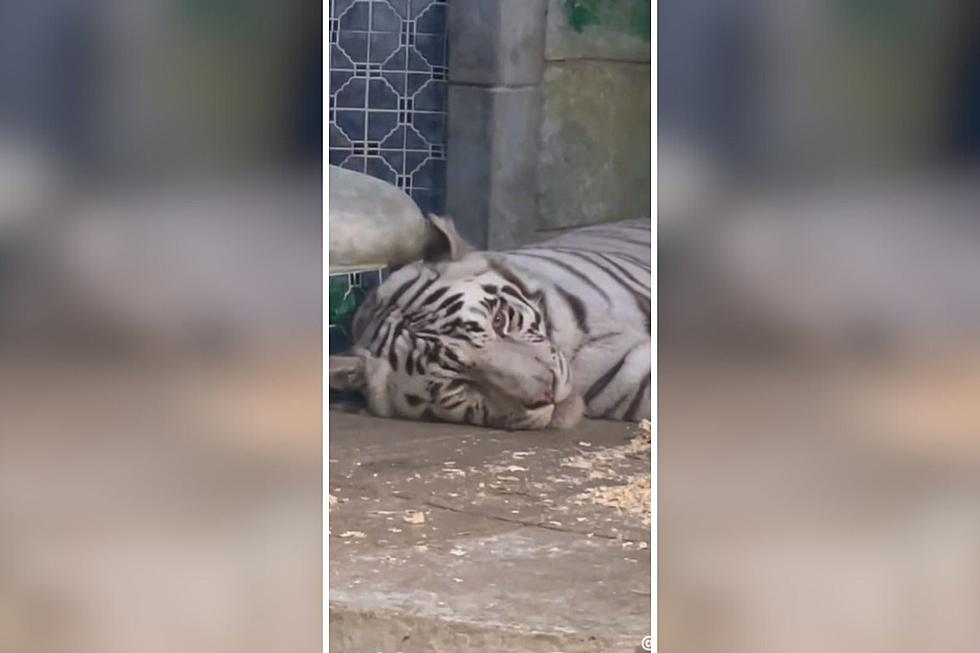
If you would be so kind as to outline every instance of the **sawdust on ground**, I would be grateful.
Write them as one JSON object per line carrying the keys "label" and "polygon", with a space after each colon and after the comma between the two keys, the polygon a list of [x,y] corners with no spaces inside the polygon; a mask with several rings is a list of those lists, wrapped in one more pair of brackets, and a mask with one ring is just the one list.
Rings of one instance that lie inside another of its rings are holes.
{"label": "sawdust on ground", "polygon": [[[651,524],[651,473],[645,473],[627,478],[625,484],[606,485],[590,488],[577,497],[599,505],[615,508],[626,514],[638,516],[644,525]],[[640,433],[626,445],[589,453],[566,460],[566,465],[588,469],[590,478],[614,478],[614,462],[626,458],[649,457],[651,448],[651,423],[644,419],[640,424]]]}

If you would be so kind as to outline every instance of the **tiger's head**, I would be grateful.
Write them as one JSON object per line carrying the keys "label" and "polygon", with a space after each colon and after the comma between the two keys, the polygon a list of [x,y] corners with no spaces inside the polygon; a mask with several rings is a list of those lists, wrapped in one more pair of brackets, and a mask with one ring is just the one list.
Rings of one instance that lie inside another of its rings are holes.
{"label": "tiger's head", "polygon": [[513,430],[571,427],[581,419],[584,410],[581,398],[572,391],[570,363],[548,338],[550,330],[543,295],[533,290],[491,253],[473,252],[448,219],[430,215],[433,246],[428,249],[423,260],[397,270],[368,297],[357,312],[353,325],[355,348],[350,356],[330,356],[330,387],[339,390],[359,389],[366,397],[370,411],[379,416],[472,424]]}

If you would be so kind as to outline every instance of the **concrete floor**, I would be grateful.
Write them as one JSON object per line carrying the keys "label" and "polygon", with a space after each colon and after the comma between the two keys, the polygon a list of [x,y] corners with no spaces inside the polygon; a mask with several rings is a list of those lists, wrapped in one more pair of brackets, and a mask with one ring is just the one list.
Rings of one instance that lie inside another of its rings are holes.
{"label": "concrete floor", "polygon": [[330,492],[337,500],[330,513],[330,646],[337,652],[548,651],[636,651],[650,628],[650,580],[649,529],[639,516],[578,498],[588,487],[623,484],[627,478],[650,472],[649,455],[622,454],[639,429],[636,425],[593,421],[567,432],[510,433],[472,427],[398,422],[336,412],[330,414]]}
{"label": "concrete floor", "polygon": [[[109,361],[11,355],[0,359],[0,651],[243,653],[321,651],[322,503],[320,357],[303,348],[289,354],[222,361]],[[482,429],[406,423],[331,413],[330,488],[340,502],[331,509],[329,577],[331,651],[426,651],[634,651],[649,628],[650,575],[649,530],[634,518],[574,497],[590,486],[616,484],[637,473],[649,473],[649,458],[622,455],[587,465],[603,452],[624,451],[637,426],[596,422],[565,433],[505,433]],[[406,523],[407,510],[424,514],[424,524]]]}
{"label": "concrete floor", "polygon": [[[248,653],[321,650],[321,361],[315,348],[291,356],[220,365],[83,364],[0,359],[0,651]],[[661,361],[659,373],[659,643],[662,650],[680,653],[859,651],[865,653],[980,650],[980,462],[979,354],[900,369],[816,368]],[[329,572],[331,643],[333,651],[635,651],[649,624],[649,531],[634,518],[575,498],[590,486],[616,483],[649,469],[648,459],[614,455],[638,429],[628,424],[592,422],[573,432],[503,433],[483,429],[405,423],[331,413],[330,492],[340,500],[331,508]],[[415,510],[425,515],[423,524],[404,521]]]}

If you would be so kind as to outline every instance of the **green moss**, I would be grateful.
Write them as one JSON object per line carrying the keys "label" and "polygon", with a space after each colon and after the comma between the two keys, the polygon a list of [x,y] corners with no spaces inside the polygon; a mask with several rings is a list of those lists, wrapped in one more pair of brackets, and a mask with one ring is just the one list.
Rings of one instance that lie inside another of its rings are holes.
{"label": "green moss", "polygon": [[564,0],[570,24],[575,31],[582,32],[588,25],[594,25],[639,36],[646,41],[650,42],[651,10],[651,0]]}

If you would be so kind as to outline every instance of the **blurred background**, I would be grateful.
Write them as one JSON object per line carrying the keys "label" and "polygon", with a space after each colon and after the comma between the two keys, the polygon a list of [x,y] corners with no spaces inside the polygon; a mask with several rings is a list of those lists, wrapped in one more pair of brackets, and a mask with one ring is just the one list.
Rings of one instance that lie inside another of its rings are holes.
{"label": "blurred background", "polygon": [[980,399],[980,5],[969,0],[666,0],[659,3],[659,76],[660,364],[659,368],[660,626],[662,651],[980,651]]}
{"label": "blurred background", "polygon": [[247,0],[5,0],[0,3],[0,651],[319,651],[321,639],[321,377],[322,17],[319,2]]}

